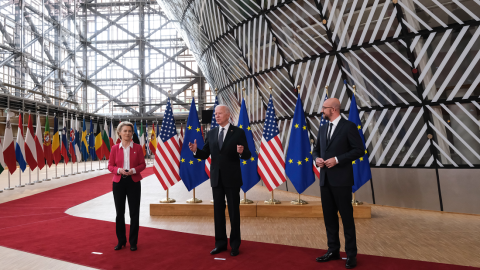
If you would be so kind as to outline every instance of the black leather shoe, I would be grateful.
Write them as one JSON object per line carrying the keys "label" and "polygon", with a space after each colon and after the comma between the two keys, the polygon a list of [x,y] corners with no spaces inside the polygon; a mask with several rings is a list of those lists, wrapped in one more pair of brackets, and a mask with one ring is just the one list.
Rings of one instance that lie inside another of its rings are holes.
{"label": "black leather shoe", "polygon": [[123,244],[118,243],[120,244],[116,244],[118,245],[114,247],[114,250],[118,250],[123,249],[121,248],[126,246],[126,243],[121,243]]}
{"label": "black leather shoe", "polygon": [[317,257],[316,260],[318,262],[327,262],[331,260],[336,260],[341,259],[340,254],[338,253],[327,252],[326,254],[320,257]]}
{"label": "black leather shoe", "polygon": [[228,249],[226,248],[219,248],[215,247],[210,253],[210,254],[214,255],[219,253],[223,251],[225,251]]}
{"label": "black leather shoe", "polygon": [[236,250],[232,250],[230,254],[231,256],[235,256],[239,255],[239,252],[237,248]]}
{"label": "black leather shoe", "polygon": [[357,261],[356,257],[348,257],[346,261],[346,266],[345,264],[346,269],[351,269],[356,267],[357,265]]}
{"label": "black leather shoe", "polygon": [[132,251],[136,251],[137,250],[137,246],[135,244],[134,246],[130,246],[130,250]]}

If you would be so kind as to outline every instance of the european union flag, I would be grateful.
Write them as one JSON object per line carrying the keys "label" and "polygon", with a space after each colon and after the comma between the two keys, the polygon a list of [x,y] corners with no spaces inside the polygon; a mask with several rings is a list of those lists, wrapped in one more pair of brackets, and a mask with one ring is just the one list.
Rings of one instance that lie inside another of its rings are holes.
{"label": "european union flag", "polygon": [[198,149],[202,149],[204,145],[203,138],[194,99],[192,99],[191,107],[187,121],[186,132],[185,130],[184,141],[180,155],[180,176],[189,192],[191,190],[205,181],[209,178],[205,170],[205,161],[200,159],[193,158],[193,152],[189,148],[188,143],[193,143],[196,139]]}
{"label": "european union flag", "polygon": [[247,139],[248,147],[252,155],[250,159],[241,161],[241,169],[243,185],[241,187],[244,192],[246,192],[252,188],[256,184],[260,181],[260,177],[257,170],[258,155],[257,155],[253,138],[252,130],[250,126],[247,110],[246,109],[245,100],[242,100],[241,110],[239,116],[238,127],[244,130]]}
{"label": "european union flag", "polygon": [[362,186],[372,178],[370,166],[367,151],[365,145],[365,139],[363,134],[362,127],[358,111],[356,102],[355,95],[353,95],[350,107],[349,116],[348,120],[356,124],[359,133],[362,140],[365,151],[364,156],[352,162],[353,166],[354,178],[354,184],[352,188],[353,193],[357,191]]}
{"label": "european union flag", "polygon": [[89,137],[88,145],[89,151],[91,158],[92,161],[96,159],[95,144],[94,126],[91,118],[90,121],[90,130],[88,135]]}
{"label": "european union flag", "polygon": [[132,137],[133,142],[137,144],[140,144],[140,142],[137,128],[136,121],[134,123],[134,133]]}
{"label": "european union flag", "polygon": [[299,93],[295,109],[289,143],[288,154],[287,152],[285,171],[290,180],[299,194],[303,193],[309,186],[315,182],[315,178],[311,163],[312,161],[312,157],[309,137],[307,128],[300,94]]}

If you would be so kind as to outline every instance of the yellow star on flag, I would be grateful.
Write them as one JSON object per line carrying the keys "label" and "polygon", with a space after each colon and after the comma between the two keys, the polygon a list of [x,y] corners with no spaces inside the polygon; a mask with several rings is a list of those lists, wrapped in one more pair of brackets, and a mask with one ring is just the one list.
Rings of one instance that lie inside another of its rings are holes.
{"label": "yellow star on flag", "polygon": [[300,126],[297,124],[295,124],[295,128],[298,128]]}
{"label": "yellow star on flag", "polygon": [[356,127],[359,129],[361,129],[361,126],[359,125]]}
{"label": "yellow star on flag", "polygon": [[242,163],[245,165],[248,163],[244,160]]}
{"label": "yellow star on flag", "polygon": [[291,159],[290,158],[289,163],[293,163],[293,160]]}
{"label": "yellow star on flag", "polygon": [[247,130],[249,130],[250,132],[251,129],[249,125],[247,128]]}
{"label": "yellow star on flag", "polygon": [[297,164],[300,165],[303,163],[300,161],[298,161]]}
{"label": "yellow star on flag", "polygon": [[191,130],[193,128],[190,126],[188,126],[188,129]]}
{"label": "yellow star on flag", "polygon": [[181,162],[184,163],[185,161],[184,157],[183,159],[182,157]]}
{"label": "yellow star on flag", "polygon": [[309,161],[308,157],[304,159],[306,160],[304,161],[308,162]]}
{"label": "yellow star on flag", "polygon": [[197,128],[196,131],[199,132],[200,132],[200,128]]}
{"label": "yellow star on flag", "polygon": [[312,151],[310,151],[310,154],[312,154]]}
{"label": "yellow star on flag", "polygon": [[367,154],[367,150],[365,150],[365,154]]}
{"label": "yellow star on flag", "polygon": [[303,130],[306,130],[306,126],[303,126]]}
{"label": "yellow star on flag", "polygon": [[191,165],[193,165],[193,161],[191,159],[189,163]]}
{"label": "yellow star on flag", "polygon": [[360,161],[363,161],[363,157],[360,157]]}
{"label": "yellow star on flag", "polygon": [[352,164],[356,164],[355,161],[352,161]]}
{"label": "yellow star on flag", "polygon": [[255,160],[254,157],[252,157],[249,159],[253,162]]}
{"label": "yellow star on flag", "polygon": [[240,125],[239,128],[243,129],[243,125]]}
{"label": "yellow star on flag", "polygon": [[203,161],[201,159],[197,159],[199,163],[200,162]]}

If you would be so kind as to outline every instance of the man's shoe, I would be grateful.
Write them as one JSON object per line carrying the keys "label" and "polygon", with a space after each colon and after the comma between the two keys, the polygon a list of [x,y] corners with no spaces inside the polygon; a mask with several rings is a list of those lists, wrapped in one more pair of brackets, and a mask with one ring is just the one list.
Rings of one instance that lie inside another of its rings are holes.
{"label": "man's shoe", "polygon": [[345,264],[346,269],[350,269],[355,268],[357,264],[357,260],[356,257],[348,257],[346,261],[346,266]]}
{"label": "man's shoe", "polygon": [[331,260],[336,260],[341,259],[340,254],[338,253],[327,252],[326,254],[320,257],[317,257],[316,260],[318,262],[327,262]]}
{"label": "man's shoe", "polygon": [[230,254],[231,256],[235,256],[239,255],[239,252],[237,248],[236,250],[232,250]]}
{"label": "man's shoe", "polygon": [[132,246],[131,244],[130,249],[132,251],[136,251],[137,250],[137,246],[135,245]]}
{"label": "man's shoe", "polygon": [[219,253],[223,251],[225,251],[228,249],[226,248],[219,248],[215,247],[210,253],[210,254],[214,255]]}

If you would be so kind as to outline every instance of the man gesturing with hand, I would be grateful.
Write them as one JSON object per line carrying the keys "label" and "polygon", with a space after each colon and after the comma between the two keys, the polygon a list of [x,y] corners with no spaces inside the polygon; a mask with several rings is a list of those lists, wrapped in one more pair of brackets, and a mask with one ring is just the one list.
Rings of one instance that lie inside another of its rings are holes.
{"label": "man gesturing with hand", "polygon": [[228,120],[230,116],[230,111],[228,107],[224,105],[217,105],[215,111],[215,117],[219,126],[210,130],[207,134],[203,149],[198,149],[196,139],[193,143],[189,141],[189,148],[193,153],[195,158],[206,159],[211,155],[210,177],[214,202],[215,244],[215,248],[209,253],[217,254],[223,251],[227,250],[228,240],[226,232],[225,203],[225,196],[227,200],[229,216],[231,225],[230,241],[231,251],[230,256],[237,256],[239,253],[239,247],[241,242],[240,229],[240,215],[239,211],[240,195],[240,189],[243,184],[242,180],[240,159],[248,160],[251,156],[245,134],[243,130],[230,124]]}

